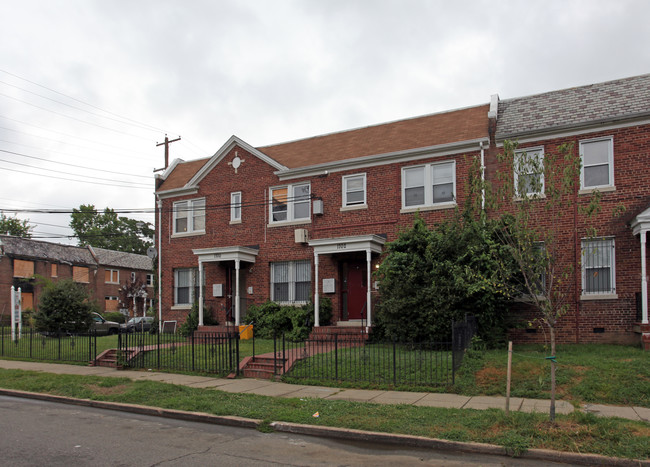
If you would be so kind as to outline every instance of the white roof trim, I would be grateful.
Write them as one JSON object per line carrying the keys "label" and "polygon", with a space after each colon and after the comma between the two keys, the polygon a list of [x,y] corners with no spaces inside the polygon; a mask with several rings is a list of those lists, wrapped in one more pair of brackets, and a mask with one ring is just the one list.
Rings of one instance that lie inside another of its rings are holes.
{"label": "white roof trim", "polygon": [[383,246],[386,242],[386,238],[376,235],[364,235],[360,236],[355,236],[330,238],[310,240],[308,244],[314,249],[314,253],[320,255],[364,251],[369,251],[380,254],[383,250]]}
{"label": "white roof trim", "polygon": [[196,186],[235,146],[238,146],[252,154],[271,166],[277,170],[287,170],[288,168],[269,157],[234,135],[229,138],[229,139],[194,176],[190,179],[185,187]]}
{"label": "white roof trim", "polygon": [[336,172],[361,169],[374,166],[385,165],[403,161],[411,161],[435,157],[440,157],[453,155],[457,155],[465,151],[476,151],[480,150],[480,144],[485,143],[489,144],[489,136],[472,140],[464,141],[388,153],[341,160],[337,161],[274,172],[281,181],[295,178],[320,175],[326,172]]}
{"label": "white roof trim", "polygon": [[209,262],[230,261],[239,260],[254,263],[259,250],[253,248],[238,246],[232,246],[228,247],[220,247],[201,249],[192,249],[193,253],[198,256],[199,262]]}

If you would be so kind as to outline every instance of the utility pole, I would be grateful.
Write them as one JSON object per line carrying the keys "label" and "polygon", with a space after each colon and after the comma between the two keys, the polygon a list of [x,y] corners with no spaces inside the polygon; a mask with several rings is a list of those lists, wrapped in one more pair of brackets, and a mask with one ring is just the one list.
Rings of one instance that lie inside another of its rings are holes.
{"label": "utility pole", "polygon": [[169,140],[167,134],[165,134],[165,138],[163,143],[157,143],[156,145],[157,147],[163,145],[165,146],[165,164],[164,169],[168,169],[167,168],[169,164],[169,144],[180,140],[181,138],[180,136],[177,138],[173,140]]}

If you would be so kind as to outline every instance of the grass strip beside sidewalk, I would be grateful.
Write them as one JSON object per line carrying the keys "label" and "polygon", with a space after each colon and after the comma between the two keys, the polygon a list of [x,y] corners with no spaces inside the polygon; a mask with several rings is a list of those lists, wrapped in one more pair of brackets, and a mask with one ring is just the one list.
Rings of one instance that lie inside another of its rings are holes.
{"label": "grass strip beside sidewalk", "polygon": [[[507,417],[503,411],[494,409],[485,411],[418,407],[407,405],[384,405],[320,399],[276,398],[247,394],[231,394],[212,389],[200,389],[149,381],[133,381],[126,378],[62,375],[16,370],[0,370],[0,388],[11,389],[86,399],[134,404],[178,410],[201,412],[217,415],[231,415],[268,421],[278,421],[429,437],[457,441],[487,443],[503,446],[515,454],[534,448],[538,448],[577,453],[588,453],[632,459],[650,459],[650,424],[612,418],[601,418],[577,412],[566,416],[558,416],[555,424],[548,423],[548,414],[532,414],[516,412]],[[312,417],[318,411],[319,418]]]}

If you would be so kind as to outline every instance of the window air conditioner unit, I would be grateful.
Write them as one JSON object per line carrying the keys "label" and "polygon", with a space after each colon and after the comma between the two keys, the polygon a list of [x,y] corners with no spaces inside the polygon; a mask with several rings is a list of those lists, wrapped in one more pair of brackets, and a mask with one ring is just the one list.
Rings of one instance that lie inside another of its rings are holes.
{"label": "window air conditioner unit", "polygon": [[294,231],[295,239],[295,243],[308,243],[309,239],[309,233],[307,229],[297,229]]}

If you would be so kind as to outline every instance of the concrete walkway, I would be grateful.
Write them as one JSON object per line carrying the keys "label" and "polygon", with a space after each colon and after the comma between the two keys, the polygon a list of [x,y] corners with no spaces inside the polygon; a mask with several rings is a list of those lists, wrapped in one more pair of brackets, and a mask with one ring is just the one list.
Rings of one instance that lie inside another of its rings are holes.
{"label": "concrete walkway", "polygon": [[[301,398],[318,398],[330,400],[343,400],[384,404],[410,404],[416,406],[482,410],[492,408],[505,410],[506,398],[499,396],[465,396],[453,394],[376,390],[348,389],[290,384],[258,379],[229,379],[156,372],[147,371],[119,370],[112,368],[4,360],[0,360],[0,368],[36,371],[59,374],[90,375],[108,377],[124,377],[133,380],[148,380],[199,388],[215,389],[233,393],[246,393],[276,397]],[[650,422],[650,408],[638,407],[624,407],[596,404],[587,404],[580,410],[600,416],[612,416],[641,421]],[[519,398],[511,397],[510,402],[510,409],[514,411],[531,412],[549,412],[550,400]],[[573,412],[575,408],[569,402],[558,400],[556,404],[556,413],[565,414]]]}

